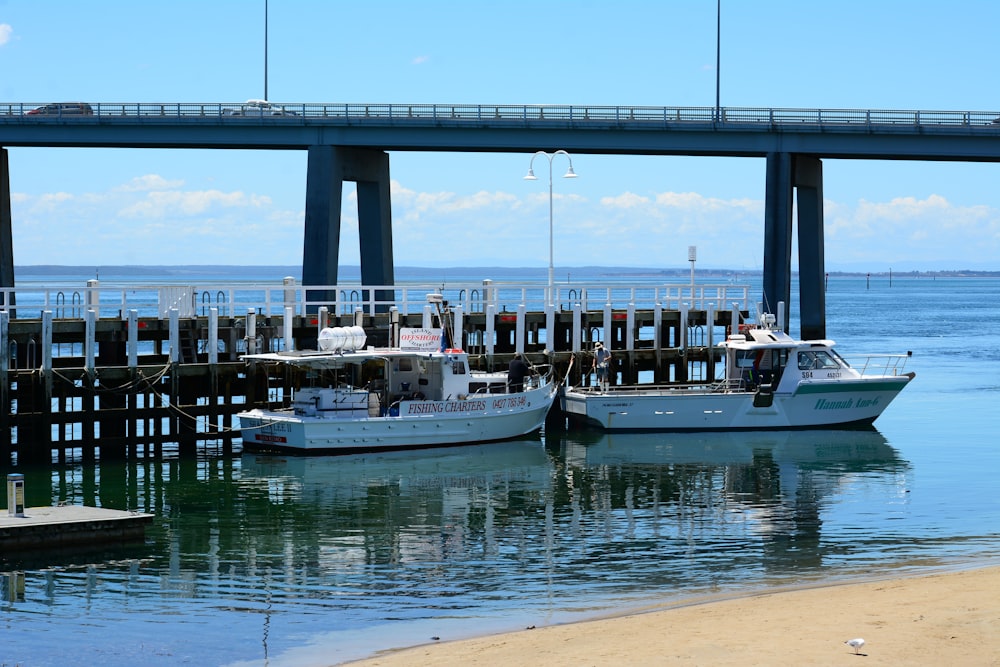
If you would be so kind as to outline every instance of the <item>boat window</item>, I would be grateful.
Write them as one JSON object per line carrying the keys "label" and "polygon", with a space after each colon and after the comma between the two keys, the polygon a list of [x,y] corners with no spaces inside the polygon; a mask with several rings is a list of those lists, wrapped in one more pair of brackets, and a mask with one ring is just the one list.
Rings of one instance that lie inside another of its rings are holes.
{"label": "boat window", "polygon": [[798,366],[800,370],[831,369],[839,368],[841,366],[832,355],[825,351],[800,351],[798,354]]}
{"label": "boat window", "polygon": [[406,358],[402,358],[398,360],[397,371],[411,371],[413,368],[412,363],[412,359]]}
{"label": "boat window", "polygon": [[756,353],[752,351],[739,350],[736,354],[735,358],[736,366],[739,368],[744,368],[748,369],[753,367]]}
{"label": "boat window", "polygon": [[843,357],[833,349],[831,349],[827,352],[838,361],[839,365],[846,367],[850,367],[850,363]]}

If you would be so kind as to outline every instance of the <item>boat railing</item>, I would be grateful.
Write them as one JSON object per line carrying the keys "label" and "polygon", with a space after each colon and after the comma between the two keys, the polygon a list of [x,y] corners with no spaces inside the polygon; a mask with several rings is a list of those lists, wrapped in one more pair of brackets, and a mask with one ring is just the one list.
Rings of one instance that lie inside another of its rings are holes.
{"label": "boat railing", "polygon": [[845,357],[849,364],[863,376],[888,377],[898,376],[904,373],[906,364],[912,353],[904,354],[878,354],[858,355],[851,357]]}
{"label": "boat railing", "polygon": [[[643,394],[678,394],[688,392],[704,393],[706,391],[721,392],[742,390],[742,384],[740,380],[731,380],[708,383],[692,383],[674,384],[652,383],[641,383],[633,385],[617,385],[612,388],[616,395]],[[602,392],[598,386],[579,386],[574,388],[574,391],[589,392]]]}
{"label": "boat railing", "polygon": [[746,391],[747,388],[743,378],[736,378],[734,379],[727,379],[719,380],[708,385],[713,393],[729,393]]}
{"label": "boat railing", "polygon": [[550,364],[535,364],[532,366],[533,374],[526,376],[524,380],[524,384],[525,388],[539,388],[543,386],[547,383],[552,380],[552,376],[555,368]]}

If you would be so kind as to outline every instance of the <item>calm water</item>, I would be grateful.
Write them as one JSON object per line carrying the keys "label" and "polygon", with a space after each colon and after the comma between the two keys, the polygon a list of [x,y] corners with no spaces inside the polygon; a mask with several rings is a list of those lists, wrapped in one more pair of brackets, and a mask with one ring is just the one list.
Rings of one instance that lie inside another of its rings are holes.
{"label": "calm water", "polygon": [[845,354],[912,350],[917,377],[870,431],[727,434],[601,435],[577,432],[480,447],[340,458],[243,457],[26,470],[27,504],[81,503],[156,513],[145,543],[109,552],[66,554],[21,562],[0,556],[0,665],[330,665],[394,646],[572,620],[703,592],[735,592],[772,585],[1000,562],[1000,502],[998,498],[1000,409],[1000,281],[978,279],[886,279],[832,278],[827,296],[828,334]]}

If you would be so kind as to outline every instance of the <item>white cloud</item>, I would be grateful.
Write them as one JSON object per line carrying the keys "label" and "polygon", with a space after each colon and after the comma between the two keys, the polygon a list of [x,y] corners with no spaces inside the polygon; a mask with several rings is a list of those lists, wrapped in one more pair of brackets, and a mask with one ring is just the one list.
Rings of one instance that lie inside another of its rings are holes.
{"label": "white cloud", "polygon": [[[60,263],[68,264],[133,262],[155,264],[184,263],[254,263],[262,259],[247,256],[243,240],[248,238],[273,265],[301,261],[302,211],[277,208],[269,196],[239,191],[203,190],[182,190],[183,181],[149,173],[100,192],[76,193],[58,192],[35,196],[18,193],[12,194],[12,207],[15,259],[18,264]],[[281,246],[284,239],[292,239],[286,255],[282,255]],[[51,238],[63,238],[67,243],[52,245]],[[282,240],[277,243],[267,241],[272,236]]]}
{"label": "white cloud", "polygon": [[963,262],[996,264],[995,258],[1000,250],[1000,211],[982,205],[957,206],[941,195],[932,194],[923,199],[912,197],[897,197],[884,202],[859,201],[856,206],[825,201],[825,236],[828,262],[918,264],[930,265],[935,268],[964,268],[957,265]]}
{"label": "white cloud", "polygon": [[168,180],[156,174],[149,174],[132,179],[130,182],[114,188],[114,191],[124,192],[162,190],[175,189],[182,187],[185,181],[181,180]]}
{"label": "white cloud", "polygon": [[651,201],[648,197],[644,197],[630,192],[626,192],[616,196],[601,197],[600,202],[601,205],[615,208],[628,209],[633,209],[641,205],[648,205]]}
{"label": "white cloud", "polygon": [[144,199],[127,205],[118,212],[118,216],[123,218],[134,217],[160,218],[180,215],[189,216],[205,214],[217,208],[259,208],[270,203],[269,197],[249,196],[242,192],[222,192],[215,189],[205,191],[156,191],[147,193]]}
{"label": "white cloud", "polygon": [[[285,206],[267,194],[223,189],[185,189],[185,181],[148,173],[99,192],[12,193],[16,261],[20,264],[59,263],[116,263],[115,257],[134,257],[140,263],[294,264],[301,261],[304,212],[299,201]],[[615,265],[661,268],[686,266],[687,245],[699,246],[699,267],[758,268],[762,266],[764,203],[762,199],[708,197],[696,192],[623,192],[594,197],[556,193],[553,198],[553,250],[556,266]],[[549,236],[549,200],[547,192],[455,191],[418,191],[392,180],[393,253],[397,265],[547,267]],[[828,271],[849,264],[901,266],[903,261],[940,268],[949,260],[995,265],[1000,252],[1000,211],[984,206],[958,206],[937,194],[923,198],[901,197],[881,201],[825,202],[825,242]],[[341,236],[341,262],[358,263],[357,197],[353,184],[345,184]],[[71,243],[52,245],[51,238],[72,239]]]}
{"label": "white cloud", "polygon": [[421,65],[430,61],[430,56],[425,55],[421,55],[414,58],[411,62],[415,65]]}
{"label": "white cloud", "polygon": [[4,23],[5,24],[0,24],[0,46],[6,45],[10,40],[13,30],[12,26]]}

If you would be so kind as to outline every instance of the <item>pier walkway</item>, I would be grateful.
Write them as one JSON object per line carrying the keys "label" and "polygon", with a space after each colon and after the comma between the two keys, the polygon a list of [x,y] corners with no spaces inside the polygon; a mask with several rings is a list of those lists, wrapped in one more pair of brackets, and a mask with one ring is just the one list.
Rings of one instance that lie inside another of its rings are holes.
{"label": "pier walkway", "polygon": [[86,286],[28,286],[2,290],[7,307],[0,311],[0,427],[0,457],[9,461],[156,457],[167,447],[194,454],[200,446],[217,446],[228,452],[239,437],[236,413],[250,405],[288,405],[299,378],[250,375],[240,356],[247,353],[315,348],[319,331],[326,326],[364,326],[370,345],[386,346],[400,327],[438,327],[426,294],[441,293],[448,304],[461,345],[480,368],[504,368],[514,353],[525,352],[533,363],[550,363],[573,383],[587,382],[592,345],[599,340],[614,352],[613,382],[624,384],[648,381],[710,381],[714,376],[714,344],[722,340],[732,322],[753,312],[749,286],[732,284],[666,284],[556,285],[550,300],[545,285],[483,282],[463,285],[362,286],[358,285],[302,286],[289,278],[277,284],[109,285],[90,280]]}

